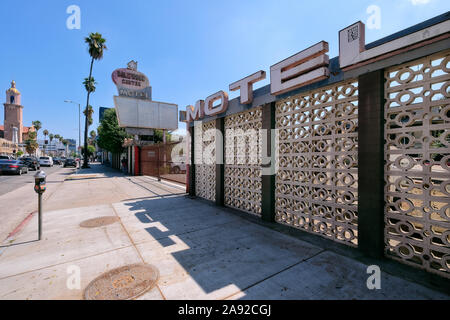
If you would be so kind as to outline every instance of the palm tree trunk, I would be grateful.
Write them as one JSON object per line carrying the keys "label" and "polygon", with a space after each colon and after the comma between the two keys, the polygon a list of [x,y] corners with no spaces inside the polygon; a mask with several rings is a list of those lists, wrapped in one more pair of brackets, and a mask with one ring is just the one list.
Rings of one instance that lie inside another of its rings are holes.
{"label": "palm tree trunk", "polygon": [[[87,149],[88,143],[87,139],[88,135],[88,111],[89,103],[90,91],[88,91],[87,97],[87,101],[85,111],[85,122],[84,141],[84,147],[83,168],[89,168],[88,161]],[[89,79],[90,80],[91,79],[94,60],[92,57],[90,68]]]}

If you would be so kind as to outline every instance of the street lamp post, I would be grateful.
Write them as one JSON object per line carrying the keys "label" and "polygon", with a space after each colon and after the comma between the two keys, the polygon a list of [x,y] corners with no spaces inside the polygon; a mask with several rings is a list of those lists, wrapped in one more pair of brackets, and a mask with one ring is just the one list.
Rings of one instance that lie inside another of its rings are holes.
{"label": "street lamp post", "polygon": [[76,104],[78,105],[79,113],[79,120],[78,118],[79,126],[79,139],[78,150],[81,150],[81,119],[80,121],[81,117],[81,108],[79,103],[69,100],[66,100],[63,102],[69,103]]}

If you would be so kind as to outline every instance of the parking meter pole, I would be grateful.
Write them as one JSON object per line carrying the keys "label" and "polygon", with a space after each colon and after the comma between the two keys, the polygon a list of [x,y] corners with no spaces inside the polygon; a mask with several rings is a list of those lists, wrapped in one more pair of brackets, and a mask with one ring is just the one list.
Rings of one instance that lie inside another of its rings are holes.
{"label": "parking meter pole", "polygon": [[38,171],[34,177],[35,179],[35,184],[34,189],[35,191],[38,195],[38,237],[40,241],[42,237],[42,196],[43,194],[46,190],[46,176],[45,172],[40,170],[41,171]]}
{"label": "parking meter pole", "polygon": [[39,240],[41,240],[42,232],[42,195],[40,192],[38,195],[38,224]]}

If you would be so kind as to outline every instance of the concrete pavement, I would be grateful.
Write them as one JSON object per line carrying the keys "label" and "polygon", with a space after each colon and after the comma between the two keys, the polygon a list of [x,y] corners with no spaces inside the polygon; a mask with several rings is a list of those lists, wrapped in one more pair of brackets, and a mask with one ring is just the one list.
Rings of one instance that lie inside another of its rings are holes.
{"label": "concrete pavement", "polygon": [[[103,273],[119,266],[143,262],[153,265],[159,270],[160,278],[155,288],[138,299],[427,299],[450,299],[447,295],[391,275],[382,271],[381,290],[369,290],[366,285],[368,275],[366,265],[323,248],[250,222],[226,208],[220,208],[203,201],[189,199],[184,193],[183,188],[168,182],[159,182],[149,177],[127,177],[110,169],[94,165],[92,169],[81,173],[63,182],[49,199],[44,203],[43,240],[39,242],[26,242],[35,240],[37,236],[37,220],[34,215],[14,240],[14,244],[25,242],[0,251],[0,299],[81,299],[84,288],[95,278]],[[80,223],[88,219],[103,216],[119,217],[118,222],[97,228],[81,228]],[[67,283],[73,269],[80,270],[80,288],[68,288]]]}
{"label": "concrete pavement", "polygon": [[[0,217],[1,221],[0,226],[0,245],[5,244],[5,241],[10,233],[14,231],[29,215],[36,211],[38,206],[37,195],[34,191],[34,177],[35,171],[30,171],[28,174],[21,177],[20,185],[15,185],[19,187],[0,196]],[[51,168],[42,168],[47,174],[47,190],[43,197],[44,201],[48,200],[57,189],[67,176],[75,172],[75,169],[56,167]],[[5,176],[5,179],[13,179],[19,177],[11,176]],[[9,183],[9,181],[4,181],[5,183]]]}

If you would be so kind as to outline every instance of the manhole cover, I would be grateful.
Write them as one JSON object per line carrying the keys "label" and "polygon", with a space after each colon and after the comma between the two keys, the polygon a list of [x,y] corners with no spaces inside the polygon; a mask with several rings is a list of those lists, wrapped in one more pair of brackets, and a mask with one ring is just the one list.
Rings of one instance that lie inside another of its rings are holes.
{"label": "manhole cover", "polygon": [[104,217],[99,217],[87,220],[84,221],[80,223],[80,227],[87,228],[94,228],[107,225],[112,224],[118,221],[118,218],[113,216],[102,216]]}
{"label": "manhole cover", "polygon": [[145,293],[154,287],[159,277],[159,272],[154,266],[145,264],[135,264],[121,267],[114,269],[103,274],[92,281],[86,288],[84,292],[84,300],[126,300],[135,298]]}

